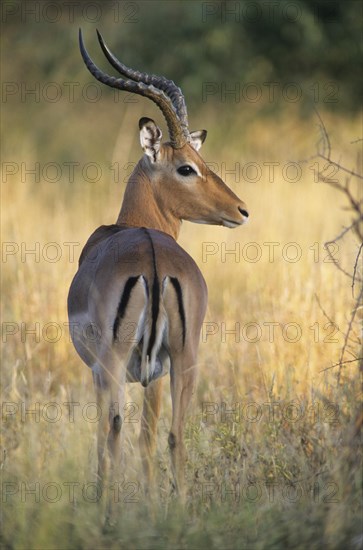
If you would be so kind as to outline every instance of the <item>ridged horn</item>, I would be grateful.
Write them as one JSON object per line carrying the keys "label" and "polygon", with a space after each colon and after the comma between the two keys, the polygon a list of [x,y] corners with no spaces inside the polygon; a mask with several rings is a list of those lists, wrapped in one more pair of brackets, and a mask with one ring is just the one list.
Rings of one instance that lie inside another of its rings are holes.
{"label": "ridged horn", "polygon": [[81,29],[79,29],[79,44],[81,53],[86,66],[92,75],[99,81],[111,87],[121,90],[141,95],[150,99],[157,104],[164,116],[167,123],[171,145],[175,148],[180,148],[191,139],[188,128],[187,112],[184,98],[180,89],[171,81],[162,76],[150,75],[129,68],[119,61],[112,53],[106,45],[100,33],[97,31],[98,39],[102,49],[106,57],[110,63],[119,73],[127,78],[127,79],[113,77],[105,73],[97,67],[90,57],[84,45],[82,35]]}

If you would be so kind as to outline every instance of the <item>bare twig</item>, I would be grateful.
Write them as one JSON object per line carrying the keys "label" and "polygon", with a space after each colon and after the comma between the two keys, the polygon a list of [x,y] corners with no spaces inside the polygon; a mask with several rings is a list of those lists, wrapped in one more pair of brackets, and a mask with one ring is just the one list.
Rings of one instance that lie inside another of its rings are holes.
{"label": "bare twig", "polygon": [[341,370],[341,366],[343,363],[344,354],[346,349],[352,327],[355,317],[357,311],[360,305],[362,297],[363,297],[363,286],[362,284],[361,290],[358,297],[349,322],[347,331],[346,333],[344,342],[343,347],[341,351],[340,358],[340,365],[337,379],[338,385],[340,382]]}
{"label": "bare twig", "polygon": [[334,364],[319,371],[319,373],[324,372],[328,370],[332,369],[338,366],[340,366],[344,364],[355,362],[359,361],[363,359],[363,355],[362,357],[358,357],[354,359],[350,360],[347,360],[342,362],[340,361]]}
{"label": "bare twig", "polygon": [[[337,261],[333,256],[330,250],[329,245],[335,244],[345,235],[361,221],[361,219],[356,219],[350,226],[346,228],[338,235],[334,238],[324,244],[324,246],[327,251],[328,255],[331,260],[336,266],[340,271],[353,280],[353,275],[340,266],[340,265]],[[357,282],[362,282],[362,278],[356,278]]]}
{"label": "bare twig", "polygon": [[363,175],[356,172],[352,170],[346,168],[339,163],[334,161],[328,156],[318,153],[314,158],[320,158],[326,161],[330,164],[336,167],[346,173],[350,175],[358,178],[363,180]]}
{"label": "bare twig", "polygon": [[[333,239],[325,243],[325,247],[331,260],[339,270],[351,279],[352,295],[354,299],[354,288],[356,283],[360,283],[360,289],[351,314],[346,332],[344,333],[338,329],[344,336],[344,342],[340,354],[339,361],[333,365],[320,371],[321,372],[337,367],[339,367],[337,378],[337,383],[340,383],[342,368],[345,364],[359,361],[363,361],[361,357],[350,360],[344,360],[345,353],[352,353],[349,348],[352,344],[359,345],[360,339],[353,338],[352,332],[356,314],[361,304],[363,293],[362,278],[357,276],[358,263],[363,247],[363,242],[360,245],[355,260],[352,274],[340,265],[333,256],[332,252],[329,247],[329,245],[335,244],[348,234],[354,231],[360,240],[363,241],[361,224],[363,220],[363,202],[357,198],[351,190],[351,179],[356,178],[363,181],[363,175],[355,170],[349,169],[342,165],[340,158],[338,163],[332,159],[332,148],[327,130],[319,112],[315,109],[319,122],[320,134],[320,138],[317,144],[317,154],[308,160],[319,158],[327,162],[329,164],[323,168],[323,172],[318,171],[319,179],[342,193],[348,201],[349,209],[354,213],[354,218],[351,224],[345,228]],[[323,174],[330,166],[336,168],[347,175],[345,179],[344,183],[338,180]],[[315,295],[319,306],[324,315],[330,322],[336,326],[334,322],[327,314],[321,304],[317,295]],[[358,143],[362,139],[358,139],[351,143]]]}
{"label": "bare twig", "polygon": [[344,335],[344,334],[336,324],[326,312],[323,307],[317,294],[315,292],[314,296],[317,302],[320,309],[325,317],[331,324],[332,325],[337,328],[338,332],[339,332]]}
{"label": "bare twig", "polygon": [[327,147],[328,151],[328,158],[330,158],[331,154],[331,146],[329,137],[324,123],[321,117],[319,112],[314,105],[314,109],[320,123],[321,137],[321,141],[323,142],[324,152]]}
{"label": "bare twig", "polygon": [[[354,266],[353,275],[353,279],[351,287],[352,287],[352,295],[354,298],[354,287],[356,278],[356,274],[358,263],[359,257],[361,253],[363,246],[363,242],[362,242],[359,248],[356,258]],[[362,280],[362,279],[358,279],[360,283]]]}

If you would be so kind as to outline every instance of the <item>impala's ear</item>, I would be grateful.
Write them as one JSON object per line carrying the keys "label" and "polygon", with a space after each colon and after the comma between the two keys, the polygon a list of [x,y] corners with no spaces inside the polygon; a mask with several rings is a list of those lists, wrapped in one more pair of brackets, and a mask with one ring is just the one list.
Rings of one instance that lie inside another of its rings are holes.
{"label": "impala's ear", "polygon": [[195,150],[198,151],[201,147],[205,140],[207,135],[207,131],[205,130],[201,130],[199,131],[194,131],[190,133],[190,137],[191,139],[190,143]]}
{"label": "impala's ear", "polygon": [[157,126],[153,120],[149,118],[144,117],[139,120],[140,138],[140,142],[143,149],[145,153],[150,158],[152,162],[156,162],[158,153],[159,153],[162,135],[161,129]]}

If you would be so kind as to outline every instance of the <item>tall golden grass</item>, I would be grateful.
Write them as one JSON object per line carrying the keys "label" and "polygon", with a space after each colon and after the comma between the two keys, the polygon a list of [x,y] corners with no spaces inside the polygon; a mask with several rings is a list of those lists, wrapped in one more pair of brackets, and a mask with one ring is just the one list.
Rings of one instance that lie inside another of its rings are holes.
{"label": "tall golden grass", "polygon": [[[203,116],[210,121],[211,144],[207,140],[203,155],[248,205],[251,215],[248,225],[235,230],[184,223],[180,243],[198,262],[209,286],[209,306],[200,344],[198,385],[186,432],[189,457],[186,474],[189,488],[187,508],[180,511],[171,489],[167,436],[171,413],[167,379],[164,383],[164,398],[157,452],[160,498],[153,520],[144,502],[137,446],[142,391],[136,384],[128,389],[128,420],[125,425],[125,482],[120,491],[120,522],[112,533],[102,533],[100,508],[93,500],[95,474],[95,410],[91,374],[73,350],[67,326],[66,298],[82,246],[95,227],[115,221],[122,198],[123,181],[115,183],[109,163],[119,163],[122,181],[129,170],[125,163],[136,162],[140,154],[137,144],[136,122],[141,110],[139,103],[126,108],[120,132],[108,132],[108,120],[114,116],[112,101],[97,110],[97,133],[82,108],[74,128],[80,141],[77,159],[80,163],[97,162],[103,168],[103,177],[95,183],[84,181],[78,169],[74,183],[69,182],[64,168],[59,182],[52,183],[41,175],[39,183],[19,172],[3,179],[3,251],[2,296],[3,341],[2,540],[5,548],[260,548],[295,547],[359,548],[361,455],[354,426],[361,403],[361,388],[357,362],[348,363],[342,368],[341,383],[337,385],[337,367],[331,368],[338,360],[354,301],[349,280],[329,260],[324,244],[351,222],[338,193],[316,178],[314,159],[301,164],[301,176],[293,183],[294,171],[287,172],[286,165],[312,156],[318,136],[315,119],[300,119],[290,110],[277,114],[275,119],[240,120],[236,117],[228,132],[211,111],[198,114],[195,121],[203,126]],[[332,141],[333,151],[345,166],[355,166],[357,146],[349,144],[360,135],[359,121],[326,114],[324,119]],[[333,250],[340,265],[351,271],[359,245],[350,235]],[[32,165],[38,158],[27,135],[19,146],[21,154],[10,148],[6,158]],[[62,164],[54,149],[66,150],[64,129],[40,156]],[[261,178],[254,182],[253,172],[245,172],[247,162],[261,170]],[[271,176],[271,163],[277,163]]]}

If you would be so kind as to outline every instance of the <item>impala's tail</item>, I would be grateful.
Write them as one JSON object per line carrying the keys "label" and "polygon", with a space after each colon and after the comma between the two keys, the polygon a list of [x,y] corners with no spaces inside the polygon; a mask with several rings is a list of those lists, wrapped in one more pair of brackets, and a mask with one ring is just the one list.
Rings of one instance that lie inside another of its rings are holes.
{"label": "impala's tail", "polygon": [[153,241],[149,231],[144,229],[145,235],[149,241],[150,247],[152,266],[152,279],[148,282],[144,279],[145,288],[147,296],[147,311],[144,317],[143,342],[140,381],[145,388],[156,374],[157,364],[157,355],[162,344],[167,325],[167,316],[163,301],[163,296],[167,283],[168,277],[160,281],[157,268],[156,257]]}
{"label": "impala's tail", "polygon": [[[140,381],[145,388],[153,378],[157,375],[156,371],[160,369],[162,365],[157,365],[157,359],[158,353],[162,345],[167,326],[167,316],[163,302],[163,292],[165,288],[166,279],[161,285],[156,273],[150,289],[146,286],[148,297],[146,316],[144,314],[143,342],[142,353]],[[148,283],[144,280],[146,285]]]}

